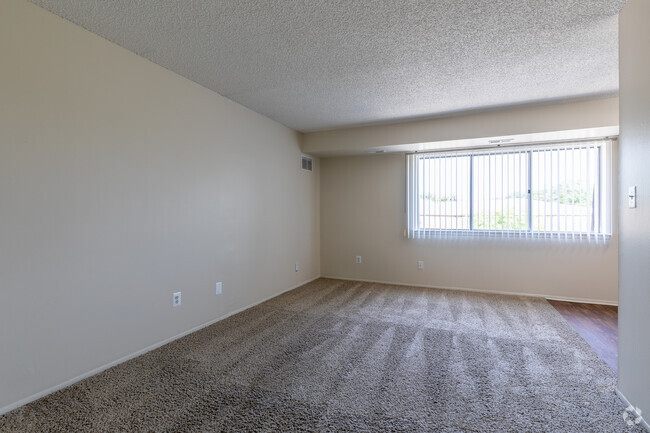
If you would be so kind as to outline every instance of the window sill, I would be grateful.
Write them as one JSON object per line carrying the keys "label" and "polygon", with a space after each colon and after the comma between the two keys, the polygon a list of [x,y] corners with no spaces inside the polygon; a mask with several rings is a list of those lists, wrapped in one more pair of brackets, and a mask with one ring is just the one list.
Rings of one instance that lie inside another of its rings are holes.
{"label": "window sill", "polygon": [[424,240],[429,239],[452,239],[456,238],[473,239],[510,239],[533,240],[550,240],[562,242],[571,242],[578,241],[583,242],[606,243],[611,241],[612,235],[608,234],[567,233],[518,231],[510,230],[417,230],[409,234],[408,238],[416,240],[420,239]]}

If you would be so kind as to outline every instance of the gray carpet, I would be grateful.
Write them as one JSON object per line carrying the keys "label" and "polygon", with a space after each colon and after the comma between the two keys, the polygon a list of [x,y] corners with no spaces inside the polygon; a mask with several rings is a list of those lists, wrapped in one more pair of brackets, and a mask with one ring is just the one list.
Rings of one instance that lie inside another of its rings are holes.
{"label": "gray carpet", "polygon": [[242,431],[463,432],[610,432],[641,431],[640,427],[628,427],[622,416],[625,406],[614,394],[615,377],[608,367],[545,300],[538,299],[320,279],[0,417],[0,432],[238,432]]}

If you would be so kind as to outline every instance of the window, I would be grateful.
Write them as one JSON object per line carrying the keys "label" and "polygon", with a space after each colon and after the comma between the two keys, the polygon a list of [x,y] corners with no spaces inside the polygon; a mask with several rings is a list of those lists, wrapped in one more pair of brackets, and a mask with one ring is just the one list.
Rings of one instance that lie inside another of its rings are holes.
{"label": "window", "polygon": [[611,140],[565,143],[541,146],[514,146],[470,151],[419,153],[407,155],[407,229],[409,238],[421,238],[459,234],[480,234],[531,237],[560,237],[566,239],[589,239],[604,238],[611,234]]}

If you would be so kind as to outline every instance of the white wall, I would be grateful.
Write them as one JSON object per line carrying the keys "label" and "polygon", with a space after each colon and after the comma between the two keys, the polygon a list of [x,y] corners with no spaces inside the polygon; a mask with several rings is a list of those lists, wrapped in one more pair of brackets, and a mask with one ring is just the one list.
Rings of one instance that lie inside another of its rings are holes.
{"label": "white wall", "polygon": [[[373,155],[321,159],[321,271],[324,276],[453,288],[463,288],[489,291],[532,294],[556,298],[611,303],[617,303],[617,261],[618,249],[616,232],[608,244],[596,244],[533,240],[499,239],[410,240],[403,237],[406,222],[405,209],[405,163],[403,155]],[[425,270],[417,270],[418,260],[425,261]],[[355,255],[362,255],[362,264],[355,264]]]}
{"label": "white wall", "polygon": [[[650,16],[650,3],[646,0],[629,0],[619,17],[620,96],[620,184],[621,198],[619,206],[620,214],[619,339],[619,389],[631,403],[642,410],[646,420],[650,419],[650,292],[650,96],[650,57],[647,50],[650,45],[650,28],[647,21]],[[637,186],[637,209],[628,209],[626,195],[628,186]]]}
{"label": "white wall", "polygon": [[[319,276],[319,166],[317,160],[314,174],[299,170],[300,152],[296,133],[98,37],[23,0],[1,0],[0,5],[0,337],[0,412],[29,397],[197,326]],[[172,309],[172,292],[182,291],[183,306]],[[222,281],[224,294],[215,296],[215,282]],[[294,272],[294,262],[300,262],[300,272]]]}
{"label": "white wall", "polygon": [[[325,131],[305,134],[303,138],[303,150],[325,156],[337,155],[321,160],[321,271],[324,276],[504,292],[532,294],[563,299],[611,303],[617,303],[618,253],[618,237],[616,231],[608,244],[595,244],[495,239],[464,239],[440,241],[417,241],[404,239],[405,221],[405,164],[403,154],[348,156],[365,153],[369,148],[394,150],[410,143],[457,144],[487,137],[520,136],[535,137],[558,131],[565,137],[593,128],[608,129],[618,126],[618,98],[510,108],[435,119]],[[362,255],[363,263],[358,265],[354,262],[355,255]],[[418,260],[425,261],[425,270],[417,270]]]}
{"label": "white wall", "polygon": [[[458,140],[482,139],[488,137],[505,137],[562,131],[618,126],[618,98],[603,99],[547,105],[524,106],[497,110],[484,111],[455,116],[390,124],[385,124],[310,133],[304,134],[303,151],[322,156],[339,156],[364,153],[371,149],[390,149],[409,144],[446,142],[450,144]],[[408,151],[419,150],[417,147],[409,149],[398,149]]]}

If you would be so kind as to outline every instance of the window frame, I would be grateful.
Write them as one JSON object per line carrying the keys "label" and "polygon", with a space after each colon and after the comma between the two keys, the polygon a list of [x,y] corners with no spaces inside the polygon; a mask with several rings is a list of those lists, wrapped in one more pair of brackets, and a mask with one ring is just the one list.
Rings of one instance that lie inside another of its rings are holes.
{"label": "window frame", "polygon": [[[528,143],[444,150],[406,153],[406,199],[405,203],[407,222],[405,237],[419,239],[424,238],[458,236],[482,236],[557,239],[611,239],[612,234],[613,208],[612,192],[613,181],[613,143],[617,138],[605,137],[532,144]],[[598,148],[597,164],[598,178],[596,182],[598,197],[598,204],[593,214],[598,214],[598,227],[591,231],[568,231],[566,227],[562,229],[552,230],[544,230],[534,229],[532,196],[536,186],[533,177],[533,154],[542,150],[563,151],[584,148]],[[420,212],[418,202],[415,214],[410,214],[414,201],[410,190],[412,183],[411,176],[414,176],[408,159],[413,156],[417,161],[426,156],[435,158],[454,157],[469,157],[469,228],[455,229],[419,228]],[[475,228],[474,195],[474,157],[494,154],[504,155],[513,153],[526,153],[527,162],[526,229],[483,229]]]}

